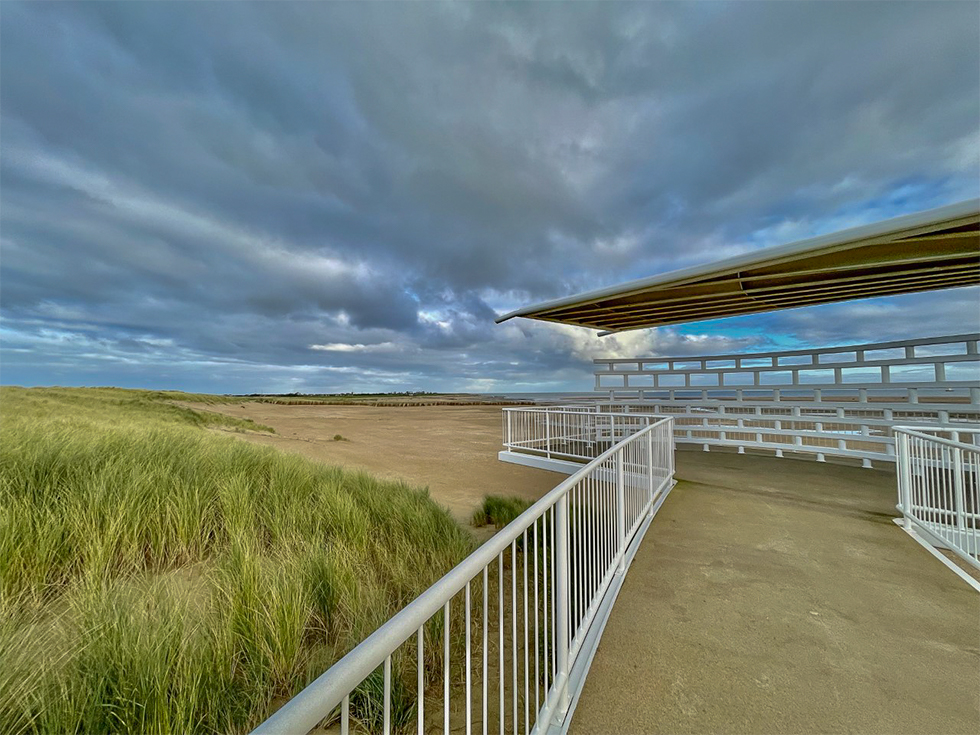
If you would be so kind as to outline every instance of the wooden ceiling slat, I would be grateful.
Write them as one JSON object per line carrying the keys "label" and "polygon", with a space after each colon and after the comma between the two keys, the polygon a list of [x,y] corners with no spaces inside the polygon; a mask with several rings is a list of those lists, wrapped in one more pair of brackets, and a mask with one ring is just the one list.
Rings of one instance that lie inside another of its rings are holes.
{"label": "wooden ceiling slat", "polygon": [[[801,295],[789,293],[779,296],[770,297],[763,301],[751,301],[747,299],[740,305],[730,304],[711,308],[669,309],[659,315],[635,316],[630,321],[651,326],[658,326],[686,321],[701,321],[728,316],[737,316],[756,311],[756,306],[763,311],[838,302],[852,299],[867,298],[967,286],[977,283],[976,279],[968,276],[957,278],[948,278],[940,280],[926,279],[905,284],[900,290],[886,284],[880,287],[869,287],[855,291],[836,294],[817,294]],[[624,320],[605,319],[591,321],[596,327],[606,330],[621,329],[628,322]]]}

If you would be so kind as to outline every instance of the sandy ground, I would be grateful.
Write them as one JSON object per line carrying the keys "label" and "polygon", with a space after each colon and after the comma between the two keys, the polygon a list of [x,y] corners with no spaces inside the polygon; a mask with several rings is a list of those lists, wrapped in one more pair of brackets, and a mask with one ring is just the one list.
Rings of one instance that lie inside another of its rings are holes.
{"label": "sandy ground", "polygon": [[[427,487],[434,500],[445,506],[459,519],[467,521],[485,494],[517,495],[532,500],[537,499],[564,479],[565,475],[499,462],[496,454],[502,447],[501,407],[496,406],[448,405],[393,407],[321,405],[280,405],[257,402],[212,406],[192,405],[197,411],[206,408],[240,418],[248,418],[276,429],[276,435],[252,434],[231,434],[246,440],[295,452],[314,460],[365,470],[382,477],[403,480],[413,485]],[[348,441],[333,441],[336,434],[343,436]]]}

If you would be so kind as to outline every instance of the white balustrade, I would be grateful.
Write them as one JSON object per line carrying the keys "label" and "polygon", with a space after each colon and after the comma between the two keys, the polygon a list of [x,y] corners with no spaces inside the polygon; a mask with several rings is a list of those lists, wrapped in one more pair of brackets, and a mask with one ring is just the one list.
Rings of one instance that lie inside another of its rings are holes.
{"label": "white balustrade", "polygon": [[858,459],[865,465],[895,461],[895,443],[892,428],[896,423],[970,427],[980,423],[980,359],[977,333],[816,349],[687,357],[605,358],[596,359],[597,406],[603,411],[669,415],[675,418],[676,441],[709,449],[716,446],[773,451],[778,456],[808,456],[823,462],[828,455]]}
{"label": "white balustrade", "polygon": [[321,724],[338,723],[342,734],[354,730],[387,733],[406,730],[456,732],[542,733],[563,731],[574,707],[604,624],[624,578],[624,574],[653,516],[673,486],[673,419],[632,416],[615,422],[575,423],[566,415],[594,413],[568,411],[565,415],[521,417],[512,427],[524,447],[537,452],[583,451],[617,441],[562,482],[357,646],[256,729],[255,733],[305,733]]}
{"label": "white balustrade", "polygon": [[898,450],[898,509],[902,513],[906,527],[922,535],[934,545],[951,550],[973,567],[980,569],[980,430],[959,428],[902,426],[895,428]]}

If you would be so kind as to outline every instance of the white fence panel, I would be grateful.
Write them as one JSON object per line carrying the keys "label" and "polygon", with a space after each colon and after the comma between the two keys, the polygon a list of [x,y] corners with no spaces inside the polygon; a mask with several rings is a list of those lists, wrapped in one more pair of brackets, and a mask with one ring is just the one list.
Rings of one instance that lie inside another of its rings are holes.
{"label": "white fence panel", "polygon": [[595,405],[568,407],[519,407],[503,409],[503,443],[508,451],[535,454],[549,458],[590,461],[609,448],[662,418],[644,413],[630,413],[613,410],[599,412]]}
{"label": "white fence panel", "polygon": [[904,517],[906,527],[920,532],[935,545],[952,550],[969,564],[980,569],[980,444],[980,430],[952,429],[948,427],[895,427],[898,443],[898,473],[899,499],[897,507]]}
{"label": "white fence panel", "polygon": [[675,417],[676,442],[699,445],[706,451],[715,446],[769,450],[780,456],[791,453],[824,461],[827,455],[860,459],[864,466],[895,461],[895,443],[892,428],[897,422],[966,426],[980,424],[980,335],[974,333],[921,339],[806,350],[685,357],[614,359],[596,359],[595,388],[602,411],[648,413]]}
{"label": "white fence panel", "polygon": [[[408,731],[540,733],[563,731],[581,687],[604,620],[622,582],[624,572],[651,519],[673,485],[673,434],[671,418],[629,417],[636,429],[570,476],[357,646],[259,727],[255,733],[304,733],[323,722],[339,724],[341,733]],[[531,413],[512,425],[517,445],[547,452],[550,446],[580,448],[593,436],[618,437],[620,432],[589,413],[590,422],[576,423],[567,413],[550,416]],[[539,445],[540,434],[555,430],[552,444]],[[462,645],[450,634],[464,630]]]}

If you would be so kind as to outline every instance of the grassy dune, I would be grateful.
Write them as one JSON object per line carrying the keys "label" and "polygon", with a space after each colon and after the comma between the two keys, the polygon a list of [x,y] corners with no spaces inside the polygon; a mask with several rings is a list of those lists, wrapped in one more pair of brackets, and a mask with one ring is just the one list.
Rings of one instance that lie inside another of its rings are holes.
{"label": "grassy dune", "polygon": [[[248,422],[173,406],[167,398],[189,399],[187,395],[105,389],[0,389],[0,732],[240,732],[248,730],[466,555],[473,541],[424,491],[319,464],[203,430],[210,426],[239,431],[265,429]],[[355,715],[369,724],[378,713],[370,679],[352,702]]]}

